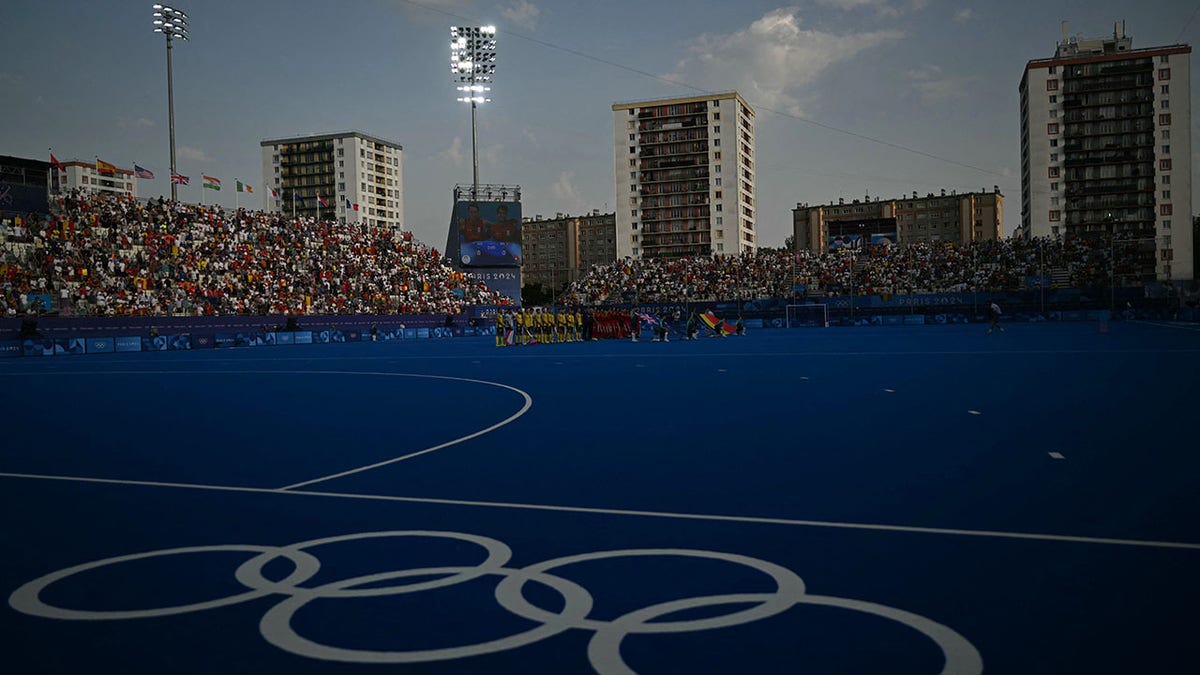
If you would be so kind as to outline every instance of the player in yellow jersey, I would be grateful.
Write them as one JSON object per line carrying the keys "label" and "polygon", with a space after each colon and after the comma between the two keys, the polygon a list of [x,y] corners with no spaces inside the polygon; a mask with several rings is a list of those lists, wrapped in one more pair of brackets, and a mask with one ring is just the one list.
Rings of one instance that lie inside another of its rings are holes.
{"label": "player in yellow jersey", "polygon": [[556,315],[556,342],[565,342],[568,340],[567,327],[567,320],[566,322],[567,312],[565,309],[559,309]]}
{"label": "player in yellow jersey", "polygon": [[574,313],[575,327],[574,335],[575,337],[575,341],[583,341],[583,313],[577,306]]}
{"label": "player in yellow jersey", "polygon": [[532,309],[523,310],[522,324],[523,330],[523,340],[522,344],[532,344],[535,338],[533,329],[534,325],[534,317]]}
{"label": "player in yellow jersey", "polygon": [[496,347],[501,347],[505,346],[504,337],[505,332],[504,321],[504,314],[503,310],[497,309],[494,317],[494,321],[496,334]]}

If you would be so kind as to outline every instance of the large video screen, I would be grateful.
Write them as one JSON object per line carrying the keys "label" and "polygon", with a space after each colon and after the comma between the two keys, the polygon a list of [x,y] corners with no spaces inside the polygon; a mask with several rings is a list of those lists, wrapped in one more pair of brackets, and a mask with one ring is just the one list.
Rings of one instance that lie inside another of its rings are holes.
{"label": "large video screen", "polygon": [[898,240],[897,224],[895,218],[868,219],[835,221],[828,222],[828,251],[833,251],[844,249],[860,250],[866,246],[892,246],[897,244]]}
{"label": "large video screen", "polygon": [[455,228],[459,236],[459,261],[463,267],[519,267],[523,264],[521,218],[520,202],[460,201],[455,204]]}

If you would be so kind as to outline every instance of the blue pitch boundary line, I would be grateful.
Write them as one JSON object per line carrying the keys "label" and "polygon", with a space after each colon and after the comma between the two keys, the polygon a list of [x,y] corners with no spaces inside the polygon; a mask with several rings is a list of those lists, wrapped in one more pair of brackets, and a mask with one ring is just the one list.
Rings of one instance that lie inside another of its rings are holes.
{"label": "blue pitch boundary line", "polygon": [[981,537],[986,538],[1108,545],[1200,551],[1200,543],[1162,541],[965,529],[809,520],[747,516],[739,516],[554,505],[362,494],[198,484],[0,472],[0,478],[6,478],[185,489],[208,491],[299,496],[393,502],[590,514],[718,522],[727,522],[925,534]]}

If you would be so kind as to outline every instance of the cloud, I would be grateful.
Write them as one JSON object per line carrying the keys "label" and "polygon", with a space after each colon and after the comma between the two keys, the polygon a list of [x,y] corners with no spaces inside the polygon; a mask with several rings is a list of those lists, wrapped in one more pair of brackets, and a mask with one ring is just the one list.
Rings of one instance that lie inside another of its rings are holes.
{"label": "cloud", "polygon": [[214,160],[202,149],[186,146],[180,146],[178,149],[179,158],[199,162],[210,162]]}
{"label": "cloud", "polygon": [[449,148],[437,154],[437,158],[450,164],[457,167],[463,165],[464,159],[463,142],[461,138],[456,136],[453,140]]}
{"label": "cloud", "polygon": [[953,20],[957,23],[964,23],[970,20],[974,17],[974,11],[970,8],[963,8],[956,11],[953,16]]}
{"label": "cloud", "polygon": [[926,65],[921,68],[908,71],[907,75],[913,87],[927,105],[935,105],[966,97],[968,86],[972,83],[972,78],[955,78],[943,77],[940,67],[933,65]]}
{"label": "cloud", "polygon": [[522,131],[522,136],[529,145],[536,147],[540,146],[540,140],[537,134],[531,128],[524,128]]}
{"label": "cloud", "polygon": [[574,182],[575,172],[571,171],[563,171],[559,173],[558,178],[552,186],[551,191],[555,198],[560,204],[569,209],[575,208],[582,200],[580,193]]}
{"label": "cloud", "polygon": [[882,17],[898,17],[904,14],[922,10],[929,5],[929,0],[816,0],[816,4],[846,12],[862,9],[873,9]]}
{"label": "cloud", "polygon": [[117,121],[118,126],[123,129],[129,129],[150,128],[155,126],[155,122],[149,118],[143,117],[135,119],[124,117],[119,117]]}
{"label": "cloud", "polygon": [[501,12],[501,16],[509,22],[531,31],[535,31],[541,11],[537,6],[526,0],[517,0],[510,6],[502,8]]}
{"label": "cloud", "polygon": [[504,155],[505,146],[502,144],[497,144],[479,149],[479,158],[482,163],[486,163],[492,165],[500,165],[502,159]]}
{"label": "cloud", "polygon": [[834,64],[850,60],[865,51],[896,42],[905,36],[903,32],[895,30],[838,34],[802,28],[797,8],[780,8],[767,13],[747,27],[726,35],[702,35],[696,38],[688,56],[683,59],[668,78],[714,91],[735,90],[756,105],[800,115],[800,106],[796,97],[801,89],[815,81]]}

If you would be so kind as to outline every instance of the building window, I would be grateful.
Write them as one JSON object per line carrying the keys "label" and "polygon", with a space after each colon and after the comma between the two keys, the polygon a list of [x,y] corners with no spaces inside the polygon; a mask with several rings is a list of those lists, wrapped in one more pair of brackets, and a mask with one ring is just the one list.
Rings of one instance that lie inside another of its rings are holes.
{"label": "building window", "polygon": [[1169,93],[1169,85],[1164,84],[1160,86],[1160,94],[1163,95],[1168,95]]}
{"label": "building window", "polygon": [[1160,147],[1162,151],[1161,154],[1165,155],[1169,155],[1170,153],[1170,146],[1168,145],[1164,145]]}
{"label": "building window", "polygon": [[630,154],[632,154],[636,152],[636,146],[629,146],[628,149]]}
{"label": "building window", "polygon": [[1057,114],[1058,110],[1052,109],[1049,112],[1049,116],[1052,118],[1057,118]]}
{"label": "building window", "polygon": [[1160,159],[1159,166],[1160,171],[1167,171],[1171,170],[1172,166],[1172,159]]}
{"label": "building window", "polygon": [[1160,102],[1160,108],[1164,110],[1169,110],[1170,108],[1169,100],[1167,99],[1162,99]]}
{"label": "building window", "polygon": [[720,139],[718,138],[714,138],[713,141],[713,147],[720,147]]}
{"label": "building window", "polygon": [[1060,167],[1054,166],[1048,168],[1048,178],[1058,178],[1060,175]]}
{"label": "building window", "polygon": [[638,224],[637,222],[633,222],[631,225],[631,229],[636,230],[638,229]]}
{"label": "building window", "polygon": [[1161,81],[1170,80],[1171,72],[1169,68],[1163,68],[1158,70],[1158,79]]}
{"label": "building window", "polygon": [[1049,103],[1052,104],[1056,104],[1057,102],[1057,95],[1050,95],[1049,98]]}
{"label": "building window", "polygon": [[1172,204],[1160,204],[1160,215],[1166,216],[1172,215]]}
{"label": "building window", "polygon": [[628,160],[630,168],[631,167],[636,167],[636,159],[631,158]]}
{"label": "building window", "polygon": [[1165,200],[1170,200],[1171,198],[1171,194],[1169,190],[1163,190],[1161,194],[1162,194],[1162,199]]}
{"label": "building window", "polygon": [[1052,182],[1051,184],[1050,182],[1050,187],[1051,191],[1057,191],[1058,189],[1058,185],[1060,185],[1056,182]]}
{"label": "building window", "polygon": [[719,212],[722,211],[722,204],[716,204],[715,207],[715,211]]}
{"label": "building window", "polygon": [[1161,221],[1161,228],[1165,230],[1169,230],[1171,226],[1171,220],[1167,219]]}
{"label": "building window", "polygon": [[1061,220],[1061,210],[1049,210],[1049,221],[1053,222],[1057,222]]}
{"label": "building window", "polygon": [[636,218],[638,214],[636,209],[632,210],[631,211],[631,217],[632,217]]}
{"label": "building window", "polygon": [[720,151],[716,151],[715,153],[714,151],[714,160],[720,160],[721,158],[721,153]]}
{"label": "building window", "polygon": [[1161,140],[1170,140],[1170,129],[1162,129],[1160,133]]}
{"label": "building window", "polygon": [[1057,135],[1059,132],[1059,127],[1058,123],[1047,123],[1047,135]]}
{"label": "building window", "polygon": [[[630,179],[632,180],[636,180],[636,172],[630,172]],[[633,161],[631,159],[631,165],[633,165]]]}
{"label": "building window", "polygon": [[1171,115],[1168,113],[1164,114],[1159,114],[1159,124],[1163,126],[1169,126],[1171,123]]}
{"label": "building window", "polygon": [[719,216],[715,218],[715,224],[719,226],[723,224],[723,218]]}
{"label": "building window", "polygon": [[1164,185],[1169,185],[1170,183],[1170,176],[1171,175],[1167,174],[1160,177],[1162,178],[1161,183]]}
{"label": "building window", "polygon": [[722,191],[718,190],[716,191],[715,192],[715,199],[722,199]]}
{"label": "building window", "polygon": [[1046,87],[1047,91],[1058,91],[1058,80],[1054,79],[1049,79],[1046,83]]}
{"label": "building window", "polygon": [[1052,65],[1053,66],[1049,66],[1048,71],[1049,74],[1056,74],[1057,71],[1057,67]]}
{"label": "building window", "polygon": [[1057,161],[1058,155],[1057,157],[1057,153],[1051,153],[1050,156],[1050,161],[1053,162]]}
{"label": "building window", "polygon": [[714,231],[716,239],[717,238],[723,238],[723,229],[717,229]]}
{"label": "building window", "polygon": [[1050,146],[1053,147],[1058,147],[1058,139],[1051,139],[1050,142]]}
{"label": "building window", "polygon": [[628,136],[630,141],[634,141],[637,134],[631,133]]}

